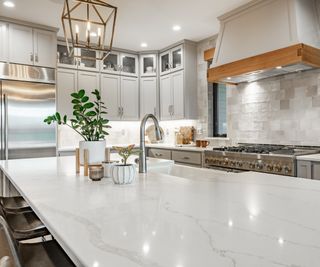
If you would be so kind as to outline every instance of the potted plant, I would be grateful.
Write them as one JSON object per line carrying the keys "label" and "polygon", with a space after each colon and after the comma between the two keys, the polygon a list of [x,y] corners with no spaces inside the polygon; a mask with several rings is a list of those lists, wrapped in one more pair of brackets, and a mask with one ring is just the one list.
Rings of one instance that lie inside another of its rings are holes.
{"label": "potted plant", "polygon": [[111,169],[111,175],[115,184],[129,184],[133,182],[135,178],[136,173],[136,169],[134,164],[127,164],[127,161],[130,156],[135,154],[139,154],[141,150],[134,149],[135,145],[130,145],[127,147],[112,147],[118,152],[119,156],[123,159],[121,159],[122,164],[117,164],[112,166]]}
{"label": "potted plant", "polygon": [[109,121],[102,116],[107,114],[104,102],[102,102],[100,92],[97,90],[91,91],[95,98],[93,102],[91,102],[89,97],[83,89],[82,89],[77,92],[71,94],[73,107],[73,118],[68,119],[67,115],[62,116],[59,112],[47,117],[44,122],[48,124],[55,123],[59,125],[65,125],[71,128],[81,136],[84,140],[79,142],[80,158],[80,164],[84,164],[84,150],[88,149],[88,164],[100,164],[105,158],[105,153],[106,143],[105,138],[108,134],[107,129],[112,127],[108,125]]}

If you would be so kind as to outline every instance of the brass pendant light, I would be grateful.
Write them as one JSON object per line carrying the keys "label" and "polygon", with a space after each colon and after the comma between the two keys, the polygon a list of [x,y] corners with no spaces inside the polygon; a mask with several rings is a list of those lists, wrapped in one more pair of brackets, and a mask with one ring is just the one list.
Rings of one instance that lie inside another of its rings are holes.
{"label": "brass pendant light", "polygon": [[[117,13],[117,7],[111,5],[102,0],[65,0],[62,16],[62,24],[68,50],[70,56],[92,60],[103,60],[108,56],[112,49]],[[77,48],[82,48],[91,51],[97,51],[95,58],[87,55],[82,55],[75,52]]]}

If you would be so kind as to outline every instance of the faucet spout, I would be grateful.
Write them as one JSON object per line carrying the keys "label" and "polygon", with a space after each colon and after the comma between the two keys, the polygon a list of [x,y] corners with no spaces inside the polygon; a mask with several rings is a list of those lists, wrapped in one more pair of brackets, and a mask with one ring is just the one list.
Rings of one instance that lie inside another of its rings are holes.
{"label": "faucet spout", "polygon": [[158,140],[162,140],[162,136],[158,120],[157,119],[153,114],[148,114],[142,119],[140,127],[140,146],[139,165],[139,173],[146,173],[147,171],[146,155],[145,142],[145,126],[148,119],[152,119],[154,123],[155,127],[156,139]]}

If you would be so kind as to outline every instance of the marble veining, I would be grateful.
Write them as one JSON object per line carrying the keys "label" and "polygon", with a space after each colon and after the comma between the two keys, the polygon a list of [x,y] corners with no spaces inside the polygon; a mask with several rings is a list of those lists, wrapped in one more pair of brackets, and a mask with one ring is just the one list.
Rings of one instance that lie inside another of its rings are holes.
{"label": "marble veining", "polygon": [[190,168],[190,172],[195,172],[193,177],[183,178],[155,172],[140,175],[132,185],[117,186],[109,179],[104,179],[100,182],[93,182],[81,175],[75,176],[74,157],[32,159],[4,161],[0,162],[1,168],[20,192],[27,200],[57,240],[78,266],[95,267],[197,267],[274,267],[278,266],[293,267],[320,267],[320,187],[320,182],[303,179],[249,172],[238,174],[231,174],[212,171],[212,179],[208,175],[208,170],[203,170]]}

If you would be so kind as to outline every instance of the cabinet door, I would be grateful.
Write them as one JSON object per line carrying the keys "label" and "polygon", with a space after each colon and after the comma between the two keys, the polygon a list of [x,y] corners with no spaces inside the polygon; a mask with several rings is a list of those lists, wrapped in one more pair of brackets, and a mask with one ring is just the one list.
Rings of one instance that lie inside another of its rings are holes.
{"label": "cabinet door", "polygon": [[73,113],[71,101],[72,99],[70,94],[77,91],[77,72],[76,70],[64,69],[58,69],[57,72],[57,111],[61,113],[62,115],[67,114],[68,118],[72,117],[72,113]]}
{"label": "cabinet door", "polygon": [[167,51],[160,54],[160,75],[164,75],[170,73],[171,63],[171,55],[170,50]]}
{"label": "cabinet door", "polygon": [[64,44],[57,44],[58,65],[59,66],[65,68],[71,68],[76,69],[77,67],[75,58],[71,56],[69,56],[69,53],[66,45]]}
{"label": "cabinet door", "polygon": [[[183,119],[184,117],[184,75],[183,71],[180,71],[175,73],[171,74],[172,78],[172,82],[173,100],[173,112],[172,110],[173,115],[173,119]],[[196,99],[193,100],[196,101]]]}
{"label": "cabinet door", "polygon": [[79,58],[77,58],[78,60],[78,69],[86,70],[91,71],[99,71],[99,65],[97,59],[96,61],[97,56],[96,51],[89,50],[87,49],[81,48],[82,49],[77,49],[76,48],[75,53]]}
{"label": "cabinet door", "polygon": [[32,28],[22,26],[13,24],[9,24],[9,61],[12,63],[24,64],[29,65],[33,65],[34,63],[33,39],[33,32]]}
{"label": "cabinet door", "polygon": [[157,115],[157,78],[155,77],[151,77],[149,78],[142,78],[140,81],[140,99],[141,101],[140,106],[141,108],[140,113],[142,119],[146,114],[152,114]]}
{"label": "cabinet door", "polygon": [[179,45],[181,46],[176,47],[171,50],[171,59],[172,57],[171,64],[171,71],[175,71],[183,69],[183,58],[184,60],[183,51],[183,45]]}
{"label": "cabinet door", "polygon": [[172,101],[171,79],[171,75],[167,75],[160,78],[160,114],[161,120],[169,120],[171,119]]}
{"label": "cabinet door", "polygon": [[104,74],[102,75],[101,76],[101,96],[102,100],[107,108],[107,113],[106,118],[110,120],[120,120],[120,78],[119,76]]}
{"label": "cabinet door", "polygon": [[120,59],[120,54],[116,52],[112,52],[100,63],[102,64],[101,69],[101,71],[105,73],[116,74],[120,74],[120,62],[119,57]]}
{"label": "cabinet door", "polygon": [[150,54],[152,55],[141,55],[140,58],[140,73],[141,77],[150,76],[156,76],[156,55]]}
{"label": "cabinet door", "polygon": [[138,77],[138,58],[136,55],[126,54],[121,54],[121,70],[123,75],[132,76]]}
{"label": "cabinet door", "polygon": [[0,61],[5,62],[9,61],[8,60],[8,26],[6,23],[2,22],[0,22]]}
{"label": "cabinet door", "polygon": [[122,119],[125,120],[139,120],[139,93],[138,78],[126,77],[121,77],[121,97]]}
{"label": "cabinet door", "polygon": [[78,71],[78,90],[83,89],[85,90],[87,94],[91,95],[91,92],[95,90],[95,89],[100,90],[100,83],[99,74],[95,72],[92,72]]}
{"label": "cabinet door", "polygon": [[313,163],[312,170],[312,179],[316,180],[320,180],[320,163]]}
{"label": "cabinet door", "polygon": [[312,179],[311,166],[311,162],[309,161],[297,161],[297,177],[304,178]]}
{"label": "cabinet door", "polygon": [[56,64],[57,42],[57,37],[55,32],[46,31],[42,30],[34,29],[33,33],[34,39],[33,44],[34,42],[34,59],[35,65],[39,66],[52,68],[56,68]]}

